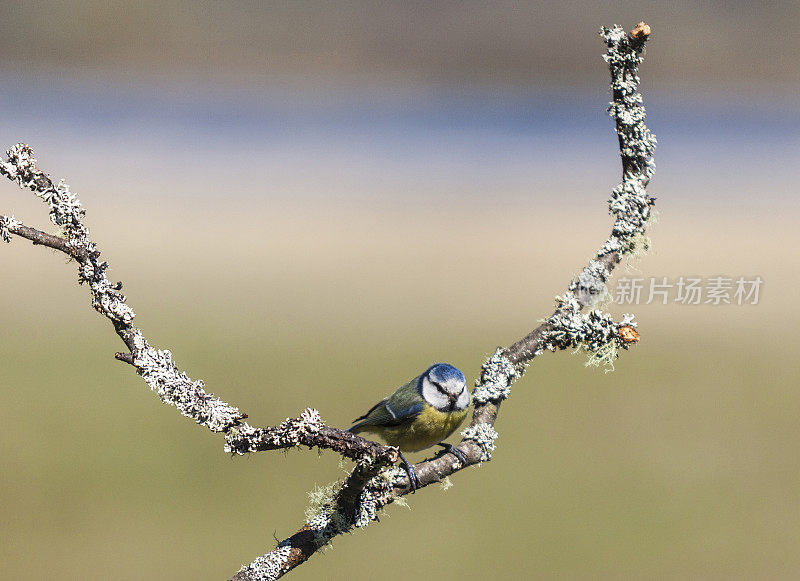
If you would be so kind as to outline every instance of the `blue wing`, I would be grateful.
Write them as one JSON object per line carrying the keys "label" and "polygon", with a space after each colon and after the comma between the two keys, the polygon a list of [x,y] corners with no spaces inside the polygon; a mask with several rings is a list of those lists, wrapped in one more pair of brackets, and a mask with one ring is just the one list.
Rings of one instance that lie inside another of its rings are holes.
{"label": "blue wing", "polygon": [[417,402],[411,405],[398,408],[397,403],[388,398],[377,404],[361,417],[355,419],[354,422],[358,422],[347,431],[358,433],[364,429],[373,426],[398,426],[416,417],[424,408],[423,402]]}

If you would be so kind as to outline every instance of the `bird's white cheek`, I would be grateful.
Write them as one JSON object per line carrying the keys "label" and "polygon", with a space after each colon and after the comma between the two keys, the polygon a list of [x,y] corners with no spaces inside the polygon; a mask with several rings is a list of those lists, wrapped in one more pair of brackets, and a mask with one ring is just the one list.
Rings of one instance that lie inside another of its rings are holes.
{"label": "bird's white cheek", "polygon": [[462,410],[468,407],[470,399],[468,390],[466,388],[461,391],[456,404],[457,409]]}
{"label": "bird's white cheek", "polygon": [[422,395],[424,400],[429,404],[437,409],[443,409],[447,408],[449,404],[449,400],[445,395],[441,393],[429,382],[427,378],[424,378],[422,382]]}

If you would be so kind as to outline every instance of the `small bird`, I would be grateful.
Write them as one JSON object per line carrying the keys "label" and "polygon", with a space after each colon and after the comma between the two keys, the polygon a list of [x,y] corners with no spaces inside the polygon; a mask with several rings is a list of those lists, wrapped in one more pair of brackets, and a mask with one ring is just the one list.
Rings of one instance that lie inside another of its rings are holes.
{"label": "small bird", "polygon": [[[470,401],[465,378],[461,371],[447,363],[436,363],[420,375],[400,387],[392,394],[379,402],[363,415],[352,421],[356,424],[347,430],[353,433],[370,432],[382,437],[389,445],[396,446],[402,451],[416,452],[437,444],[456,456],[464,466],[468,462],[463,453],[454,446],[441,442],[452,434],[465,418]],[[419,482],[412,465],[400,453],[400,457],[408,474],[412,491],[417,490]]]}

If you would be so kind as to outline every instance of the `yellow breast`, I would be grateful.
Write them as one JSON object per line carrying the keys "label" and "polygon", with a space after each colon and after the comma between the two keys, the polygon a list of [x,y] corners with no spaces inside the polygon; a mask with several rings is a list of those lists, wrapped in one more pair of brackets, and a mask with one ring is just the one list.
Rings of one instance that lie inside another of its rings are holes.
{"label": "yellow breast", "polygon": [[468,409],[452,412],[440,412],[431,406],[427,406],[409,423],[401,426],[385,427],[378,433],[384,438],[389,445],[397,446],[403,451],[413,452],[422,450],[440,442],[450,436],[463,421],[467,414]]}

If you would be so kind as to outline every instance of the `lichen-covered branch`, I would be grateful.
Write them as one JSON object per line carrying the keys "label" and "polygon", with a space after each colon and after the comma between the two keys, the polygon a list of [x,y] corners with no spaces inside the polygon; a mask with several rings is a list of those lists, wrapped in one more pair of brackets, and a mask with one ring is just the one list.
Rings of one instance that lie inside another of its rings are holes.
{"label": "lichen-covered branch", "polygon": [[176,406],[181,413],[214,431],[225,431],[247,417],[234,407],[205,392],[201,381],[193,381],[175,366],[170,351],[151,348],[139,329],[132,325],[135,314],[127,304],[125,296],[121,294],[122,283],[112,283],[107,276],[108,263],[100,260],[101,254],[96,244],[90,240],[88,230],[83,222],[85,212],[79,200],[64,181],[54,184],[50,177],[39,169],[30,147],[24,144],[17,144],[8,151],[8,161],[0,161],[0,173],[17,182],[21,187],[30,189],[48,205],[51,222],[60,228],[59,235],[55,236],[24,225],[17,219],[2,217],[4,237],[8,241],[13,234],[65,253],[78,263],[78,279],[80,284],[86,284],[90,287],[92,307],[112,322],[117,333],[129,349],[131,362],[149,385],[164,402]]}
{"label": "lichen-covered branch", "polygon": [[272,450],[303,446],[332,450],[349,459],[371,464],[387,465],[395,462],[399,459],[397,448],[380,445],[349,432],[324,425],[317,410],[309,408],[304,411],[299,418],[286,420],[276,427],[270,428],[255,428],[245,423],[230,429],[226,434],[225,451],[241,455],[252,452]]}
{"label": "lichen-covered branch", "polygon": [[[380,510],[410,492],[407,474],[399,468],[385,468],[398,460],[398,450],[325,425],[316,410],[308,407],[298,418],[287,419],[275,427],[257,428],[245,423],[245,413],[205,391],[203,381],[193,380],[177,367],[170,351],[153,348],[133,322],[135,314],[121,293],[122,283],[112,283],[107,276],[108,263],[100,260],[100,252],[83,222],[85,212],[77,198],[63,181],[56,184],[38,168],[32,150],[23,143],[8,150],[8,161],[0,161],[0,174],[31,190],[49,206],[50,219],[59,229],[57,236],[25,225],[13,216],[0,216],[0,241],[10,242],[13,235],[62,252],[78,263],[78,282],[89,286],[92,306],[110,321],[129,351],[116,354],[117,359],[133,366],[160,399],[211,431],[225,433],[225,451],[236,454],[304,446],[332,450],[357,463],[348,478],[320,493],[304,527],[273,550],[256,559],[233,576],[237,581],[275,580],[303,562],[334,537],[375,521]],[[614,219],[611,234],[585,268],[574,278],[564,295],[557,297],[555,312],[530,333],[507,348],[498,348],[485,362],[473,393],[475,407],[471,424],[463,430],[458,449],[464,454],[466,464],[448,451],[415,466],[420,488],[439,481],[463,468],[491,460],[498,434],[493,427],[501,402],[509,397],[511,385],[521,377],[532,359],[546,350],[581,348],[591,353],[590,363],[612,365],[619,348],[626,349],[640,338],[631,314],[618,321],[597,307],[606,296],[606,282],[619,261],[647,244],[644,235],[655,200],[646,191],[654,169],[652,158],[656,141],[647,128],[637,72],[650,29],[642,22],[628,35],[618,26],[600,31],[608,46],[605,58],[611,73],[612,102],[609,108],[618,136],[623,169],[622,181],[612,192],[608,208]]]}
{"label": "lichen-covered branch", "polygon": [[128,348],[128,353],[117,353],[116,358],[132,365],[163,402],[174,406],[184,415],[215,432],[223,432],[226,436],[226,451],[238,454],[257,451],[303,446],[334,450],[347,458],[372,465],[385,466],[397,461],[397,450],[365,439],[348,432],[325,426],[316,410],[307,409],[296,419],[286,421],[275,427],[254,428],[243,421],[247,416],[235,407],[206,392],[202,381],[192,379],[177,367],[170,351],[153,348],[139,329],[132,325],[135,315],[121,291],[122,282],[113,283],[107,278],[108,263],[100,260],[100,252],[83,221],[85,211],[77,197],[63,181],[55,184],[48,175],[39,169],[30,146],[18,143],[8,151],[8,161],[0,161],[0,173],[24,188],[30,189],[48,205],[51,222],[59,227],[59,235],[53,235],[25,225],[14,217],[0,216],[0,240],[10,243],[12,234],[64,253],[77,262],[79,283],[89,285],[92,307],[112,322],[116,332]]}
{"label": "lichen-covered branch", "polygon": [[[533,331],[506,349],[498,348],[485,362],[473,393],[475,407],[471,424],[461,432],[462,440],[457,447],[468,459],[465,466],[452,454],[445,453],[415,465],[420,489],[437,482],[468,466],[490,460],[498,434],[493,427],[501,402],[509,396],[511,385],[523,375],[531,359],[547,350],[581,348],[591,353],[590,363],[612,365],[619,348],[626,349],[640,339],[632,315],[626,315],[618,322],[598,308],[583,314],[583,308],[597,306],[606,296],[606,283],[613,269],[624,257],[634,252],[644,235],[655,200],[647,195],[646,189],[654,170],[652,158],[656,141],[644,123],[645,113],[638,87],[638,67],[642,60],[642,50],[651,30],[646,24],[640,22],[629,35],[619,26],[600,29],[608,48],[604,58],[609,66],[613,99],[608,111],[615,120],[623,166],[622,182],[613,190],[608,209],[615,219],[611,234],[590,262],[570,284],[566,293],[556,298],[556,311]],[[393,469],[382,472],[368,481],[361,493],[361,520],[354,518],[352,509],[343,509],[334,499],[296,533],[279,544],[275,549],[242,568],[232,579],[236,581],[259,581],[276,579],[300,565],[334,536],[364,525],[375,519],[378,510],[410,492],[408,478],[402,470]]]}

